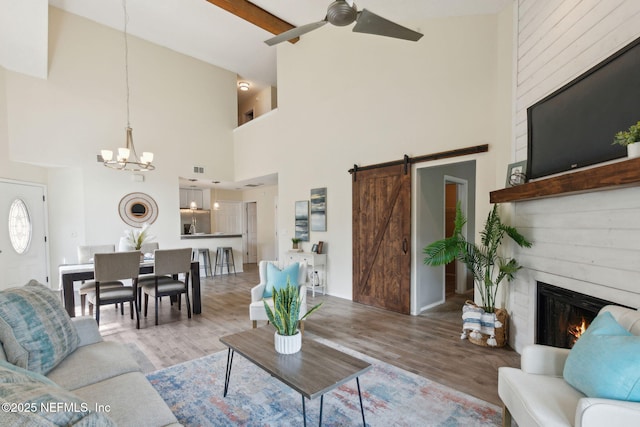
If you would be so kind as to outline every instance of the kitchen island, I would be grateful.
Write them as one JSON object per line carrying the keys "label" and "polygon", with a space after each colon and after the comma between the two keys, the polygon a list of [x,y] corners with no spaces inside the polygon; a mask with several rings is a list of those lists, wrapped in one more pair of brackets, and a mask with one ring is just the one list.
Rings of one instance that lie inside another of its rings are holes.
{"label": "kitchen island", "polygon": [[[218,247],[231,247],[233,251],[234,263],[236,272],[243,272],[243,247],[242,234],[229,234],[217,233],[211,234],[198,233],[194,234],[185,234],[181,235],[181,240],[187,241],[186,243],[193,248],[208,248],[211,258],[211,267],[214,273],[216,252]],[[201,270],[205,268],[202,262],[200,264]],[[202,271],[201,277],[205,277],[205,272]],[[223,274],[227,274],[226,267]],[[219,269],[216,274],[222,273]]]}

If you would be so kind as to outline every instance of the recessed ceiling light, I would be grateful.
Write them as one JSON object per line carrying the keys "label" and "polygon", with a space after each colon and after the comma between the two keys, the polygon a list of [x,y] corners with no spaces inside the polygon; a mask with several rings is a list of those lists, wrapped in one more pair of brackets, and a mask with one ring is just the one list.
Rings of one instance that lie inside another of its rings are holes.
{"label": "recessed ceiling light", "polygon": [[247,82],[240,82],[239,81],[238,86],[241,91],[248,91],[250,86],[251,85]]}

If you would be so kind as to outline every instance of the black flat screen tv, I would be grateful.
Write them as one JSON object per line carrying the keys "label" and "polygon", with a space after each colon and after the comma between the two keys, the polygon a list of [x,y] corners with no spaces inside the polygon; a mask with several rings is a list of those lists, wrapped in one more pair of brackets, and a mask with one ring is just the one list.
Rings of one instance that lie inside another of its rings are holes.
{"label": "black flat screen tv", "polygon": [[583,74],[538,102],[527,109],[528,141],[527,178],[533,179],[616,159],[626,156],[626,147],[612,144],[615,133],[624,130],[640,120],[640,37]]}

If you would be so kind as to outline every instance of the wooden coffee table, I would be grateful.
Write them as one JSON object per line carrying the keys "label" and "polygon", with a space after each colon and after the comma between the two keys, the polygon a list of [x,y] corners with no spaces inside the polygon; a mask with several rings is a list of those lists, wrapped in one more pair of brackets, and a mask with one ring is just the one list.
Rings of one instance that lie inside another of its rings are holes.
{"label": "wooden coffee table", "polygon": [[320,343],[303,337],[301,352],[289,355],[283,355],[276,352],[274,346],[274,338],[275,328],[268,326],[221,337],[220,341],[228,347],[228,352],[224,391],[225,398],[228,391],[234,353],[238,353],[271,375],[301,394],[304,423],[306,427],[306,416],[305,397],[310,400],[321,396],[319,426],[322,422],[323,395],[328,392],[352,379],[356,379],[363,423],[366,427],[363,404],[358,376],[372,368],[370,364],[362,360]]}

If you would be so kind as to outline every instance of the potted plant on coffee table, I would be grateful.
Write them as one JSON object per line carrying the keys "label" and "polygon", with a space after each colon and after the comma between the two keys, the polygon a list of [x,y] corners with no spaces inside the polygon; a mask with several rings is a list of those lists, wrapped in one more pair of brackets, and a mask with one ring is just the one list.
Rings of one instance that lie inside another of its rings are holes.
{"label": "potted plant on coffee table", "polygon": [[614,144],[622,145],[627,147],[628,157],[631,158],[640,157],[640,120],[635,124],[630,126],[627,131],[622,131],[615,133],[613,145]]}
{"label": "potted plant on coffee table", "polygon": [[264,304],[268,319],[272,325],[276,328],[275,337],[275,348],[278,353],[285,354],[292,354],[298,352],[301,348],[301,333],[298,328],[299,321],[303,320],[318,309],[322,303],[316,305],[312,308],[301,318],[299,318],[301,301],[298,286],[293,286],[287,279],[287,286],[281,289],[274,289],[272,297],[273,303],[273,308],[264,300]]}
{"label": "potted plant on coffee table", "polygon": [[467,338],[466,330],[472,330],[469,339],[476,344],[494,346],[503,346],[506,341],[506,311],[495,307],[496,296],[500,283],[505,279],[510,282],[521,267],[515,259],[502,257],[497,253],[505,235],[509,237],[517,244],[522,247],[530,247],[531,243],[514,228],[502,223],[498,213],[498,204],[494,205],[487,218],[484,229],[481,233],[481,240],[480,245],[467,241],[462,232],[466,220],[458,203],[457,207],[453,234],[449,237],[434,242],[424,248],[424,263],[433,266],[445,265],[456,259],[464,263],[473,276],[474,283],[480,296],[482,306],[478,307],[472,302],[468,302],[463,309],[463,334],[461,338]]}

